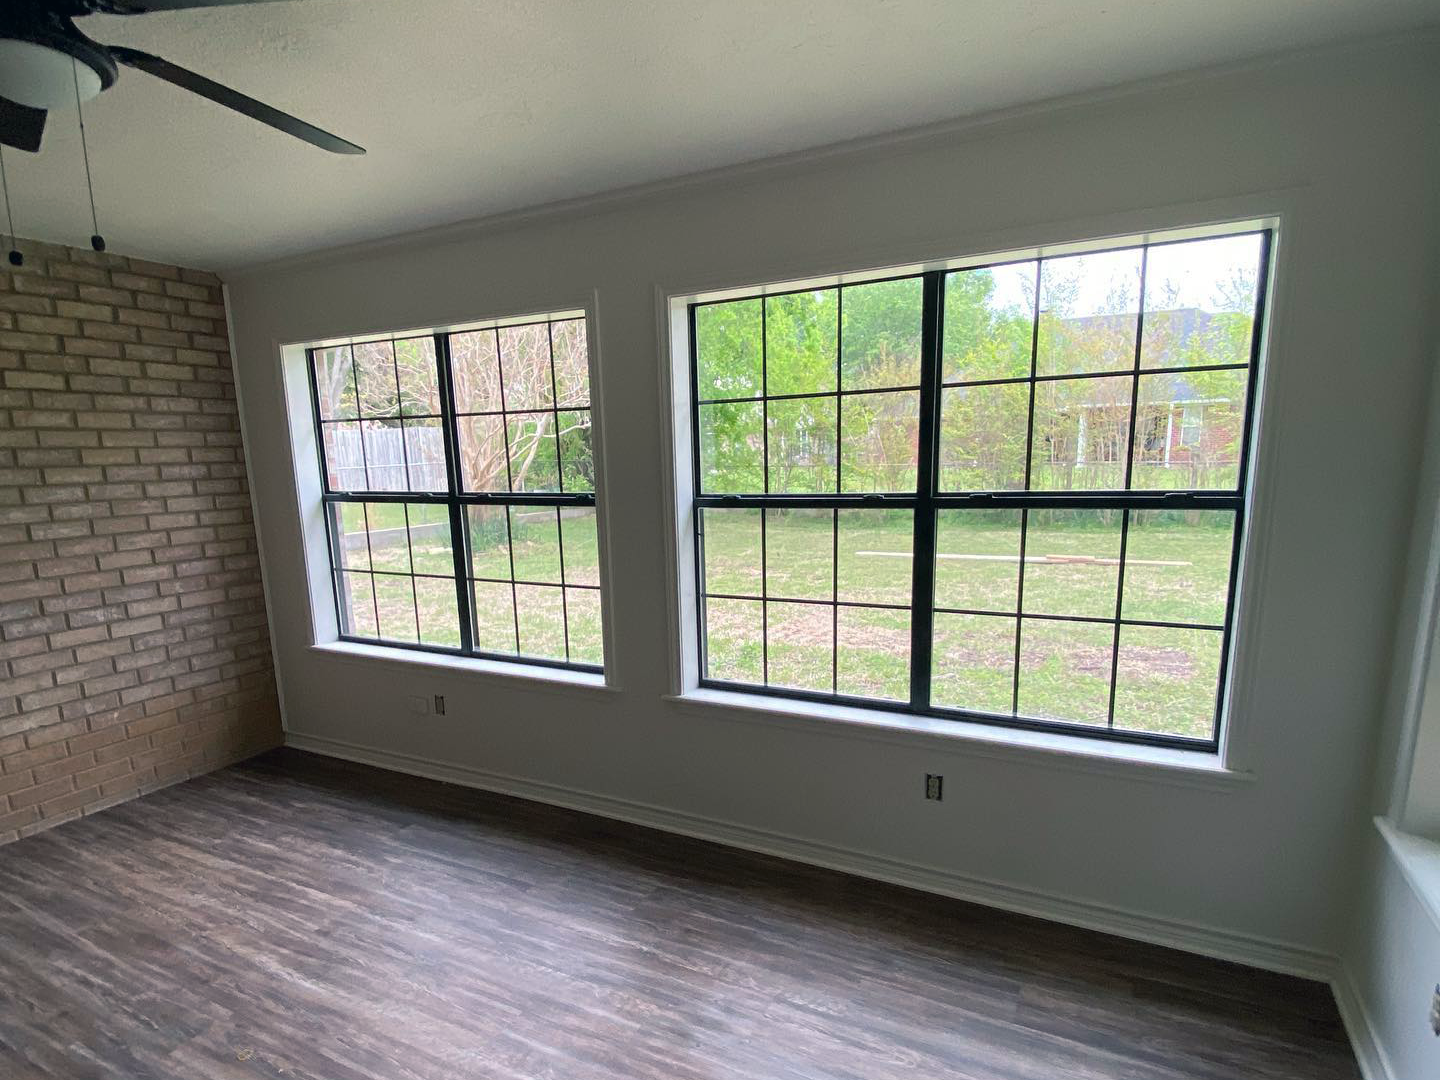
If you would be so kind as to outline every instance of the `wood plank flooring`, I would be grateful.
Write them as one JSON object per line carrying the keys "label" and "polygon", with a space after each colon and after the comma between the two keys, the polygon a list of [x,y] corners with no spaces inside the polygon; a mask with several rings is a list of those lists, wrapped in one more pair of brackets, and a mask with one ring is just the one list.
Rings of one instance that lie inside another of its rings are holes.
{"label": "wood plank flooring", "polygon": [[0,849],[0,1076],[10,1080],[254,1080],[449,1080],[472,1077],[571,1080],[949,1080],[1324,1080],[1359,1077],[1327,988],[579,814],[288,751],[278,751]]}

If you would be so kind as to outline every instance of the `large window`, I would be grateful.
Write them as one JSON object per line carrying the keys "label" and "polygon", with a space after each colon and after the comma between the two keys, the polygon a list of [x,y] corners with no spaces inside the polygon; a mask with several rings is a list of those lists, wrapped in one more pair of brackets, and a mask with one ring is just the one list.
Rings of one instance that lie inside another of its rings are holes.
{"label": "large window", "polygon": [[1139,741],[1217,745],[1245,501],[1259,336],[1271,234],[1256,228],[901,276],[690,304],[695,549],[702,684]]}
{"label": "large window", "polygon": [[571,315],[443,333],[353,342],[311,349],[308,356],[324,483],[330,562],[342,639],[595,670],[603,665],[600,589],[586,325],[583,316]]}

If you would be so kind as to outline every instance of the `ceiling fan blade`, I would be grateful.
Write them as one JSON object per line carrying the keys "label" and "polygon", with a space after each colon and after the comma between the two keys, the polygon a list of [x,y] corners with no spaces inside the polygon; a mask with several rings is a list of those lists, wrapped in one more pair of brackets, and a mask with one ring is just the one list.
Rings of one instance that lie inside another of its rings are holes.
{"label": "ceiling fan blade", "polygon": [[122,46],[108,46],[109,51],[115,60],[195,93],[323,149],[340,154],[365,154],[363,148],[199,74],[190,71],[154,55]]}
{"label": "ceiling fan blade", "polygon": [[29,152],[37,152],[40,148],[47,117],[46,110],[31,107],[0,97],[0,144]]}
{"label": "ceiling fan blade", "polygon": [[83,13],[102,13],[126,15],[219,6],[234,6],[270,2],[274,0],[76,0],[77,5],[83,9]]}

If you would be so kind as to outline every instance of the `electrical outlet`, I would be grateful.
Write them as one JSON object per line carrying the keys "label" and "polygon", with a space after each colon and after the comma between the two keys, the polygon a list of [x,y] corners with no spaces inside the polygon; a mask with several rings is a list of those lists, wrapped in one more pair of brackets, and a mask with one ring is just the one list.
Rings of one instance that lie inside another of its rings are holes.
{"label": "electrical outlet", "polygon": [[943,800],[943,775],[935,774],[926,774],[925,781],[925,800],[938,801]]}
{"label": "electrical outlet", "polygon": [[1429,1020],[1433,1031],[1436,1036],[1440,1036],[1440,984],[1437,984],[1432,997]]}
{"label": "electrical outlet", "polygon": [[444,696],[437,693],[434,697],[434,705],[433,710],[436,715],[445,715],[446,709]]}
{"label": "electrical outlet", "polygon": [[415,695],[408,698],[409,712],[415,715],[426,715],[428,712],[428,703],[424,696]]}

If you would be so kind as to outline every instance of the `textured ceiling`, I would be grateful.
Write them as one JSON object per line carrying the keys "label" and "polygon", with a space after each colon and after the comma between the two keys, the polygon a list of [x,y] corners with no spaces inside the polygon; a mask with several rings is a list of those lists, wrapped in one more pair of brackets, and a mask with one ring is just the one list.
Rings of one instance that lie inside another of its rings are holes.
{"label": "textured ceiling", "polygon": [[[749,0],[291,0],[131,17],[90,16],[81,27],[98,40],[146,49],[244,90],[368,147],[368,157],[333,157],[132,70],[85,110],[102,228],[113,250],[221,270],[268,259],[679,175],[784,152],[1270,52],[1395,31],[1440,20],[1438,0]],[[17,229],[23,235],[83,245],[91,232],[74,113],[55,112],[40,156],[6,153]]]}

